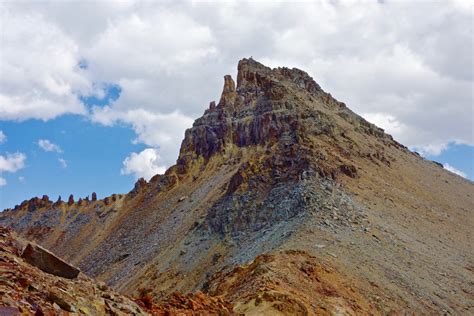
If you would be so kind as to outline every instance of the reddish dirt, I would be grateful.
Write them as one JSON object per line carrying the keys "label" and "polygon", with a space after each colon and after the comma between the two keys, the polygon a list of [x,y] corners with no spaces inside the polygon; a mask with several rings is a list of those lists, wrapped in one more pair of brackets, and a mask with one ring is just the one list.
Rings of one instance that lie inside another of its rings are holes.
{"label": "reddish dirt", "polygon": [[217,274],[211,282],[210,291],[211,295],[223,295],[233,303],[235,312],[250,315],[266,314],[271,315],[330,315],[335,314],[356,315],[372,315],[377,314],[374,304],[368,299],[366,289],[371,285],[359,283],[354,280],[303,251],[286,251],[277,253],[258,256],[250,265],[238,267],[225,274]]}
{"label": "reddish dirt", "polygon": [[199,291],[197,293],[184,295],[177,292],[169,296],[158,304],[153,303],[151,296],[144,296],[136,301],[148,312],[154,315],[230,315],[234,314],[232,310],[232,305],[221,297],[211,297]]}

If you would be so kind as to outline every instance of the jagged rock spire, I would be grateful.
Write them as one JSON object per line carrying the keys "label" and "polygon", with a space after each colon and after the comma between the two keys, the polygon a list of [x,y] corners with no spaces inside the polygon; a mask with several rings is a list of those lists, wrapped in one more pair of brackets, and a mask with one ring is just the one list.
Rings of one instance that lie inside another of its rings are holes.
{"label": "jagged rock spire", "polygon": [[231,104],[233,104],[237,95],[236,90],[235,83],[231,76],[230,75],[226,75],[225,77],[224,75],[224,85],[223,90],[220,101],[219,102],[219,106],[225,106]]}
{"label": "jagged rock spire", "polygon": [[73,194],[71,194],[68,199],[68,205],[70,205],[74,204],[74,198]]}

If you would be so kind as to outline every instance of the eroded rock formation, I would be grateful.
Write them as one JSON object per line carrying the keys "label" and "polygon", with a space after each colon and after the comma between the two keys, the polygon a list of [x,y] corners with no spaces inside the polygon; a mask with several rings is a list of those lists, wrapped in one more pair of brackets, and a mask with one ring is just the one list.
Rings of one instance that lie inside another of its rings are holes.
{"label": "eroded rock formation", "polygon": [[[92,194],[92,203],[75,203],[71,195],[68,204],[53,205],[46,200],[35,198],[0,215],[0,224],[16,228],[21,234],[37,241],[80,268],[86,274],[105,280],[108,284],[137,297],[143,296],[142,304],[169,302],[171,308],[191,304],[195,310],[205,306],[225,310],[231,303],[235,312],[276,314],[283,311],[296,313],[403,314],[472,313],[473,299],[469,296],[472,249],[473,204],[474,188],[472,183],[446,171],[409,150],[379,128],[363,119],[327,93],[303,70],[284,68],[268,68],[251,58],[239,61],[236,84],[230,76],[225,76],[223,90],[218,103],[213,102],[185,133],[177,162],[162,175],[153,176],[149,182],[140,179],[128,194],[110,196],[98,201]],[[173,295],[176,291],[223,295],[223,301],[190,295]],[[308,292],[298,292],[303,283]],[[248,281],[240,284],[235,278],[242,278]]]}

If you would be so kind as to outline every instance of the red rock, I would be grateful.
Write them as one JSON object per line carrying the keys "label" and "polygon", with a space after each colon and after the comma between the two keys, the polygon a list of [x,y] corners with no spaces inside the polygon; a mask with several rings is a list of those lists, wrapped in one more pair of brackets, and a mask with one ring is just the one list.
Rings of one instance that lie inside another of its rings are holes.
{"label": "red rock", "polygon": [[48,273],[58,276],[66,278],[72,279],[77,277],[80,271],[78,268],[72,266],[45,249],[37,245],[30,244],[29,243],[22,253],[22,257],[29,263]]}

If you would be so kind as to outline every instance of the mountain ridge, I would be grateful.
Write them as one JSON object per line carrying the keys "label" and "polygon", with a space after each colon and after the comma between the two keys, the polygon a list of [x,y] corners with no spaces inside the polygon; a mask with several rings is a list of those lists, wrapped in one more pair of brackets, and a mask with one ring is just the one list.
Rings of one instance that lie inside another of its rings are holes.
{"label": "mountain ridge", "polygon": [[[230,299],[235,311],[244,313],[262,309],[271,314],[283,306],[295,310],[299,308],[315,314],[321,311],[306,300],[279,287],[277,283],[293,284],[294,280],[282,282],[280,274],[266,274],[268,283],[256,290],[253,305],[248,303],[249,297],[242,284],[212,285],[213,275],[227,274],[256,260],[264,271],[269,262],[254,259],[263,254],[273,255],[274,271],[283,271],[285,260],[304,262],[313,256],[345,278],[356,280],[363,297],[363,311],[347,303],[322,303],[330,314],[340,309],[350,314],[363,313],[469,311],[472,307],[469,288],[472,280],[469,261],[473,203],[474,185],[411,152],[382,130],[356,114],[323,90],[306,72],[297,69],[269,68],[251,59],[243,59],[238,64],[237,85],[230,76],[224,76],[224,86],[218,105],[214,101],[185,133],[177,162],[162,175],[156,175],[147,182],[141,178],[129,193],[95,201],[83,200],[79,203],[50,202],[48,197],[24,203],[16,209],[0,213],[0,225],[11,226],[23,236],[37,241],[81,268],[85,273],[104,281],[126,293],[137,293],[144,287],[157,302],[175,291],[186,293],[206,289]],[[249,275],[249,284],[263,284]],[[435,278],[443,275],[444,285],[440,286]],[[345,297],[341,288],[335,297]],[[315,276],[310,272],[304,275],[310,279]],[[255,304],[263,298],[266,304]]]}

